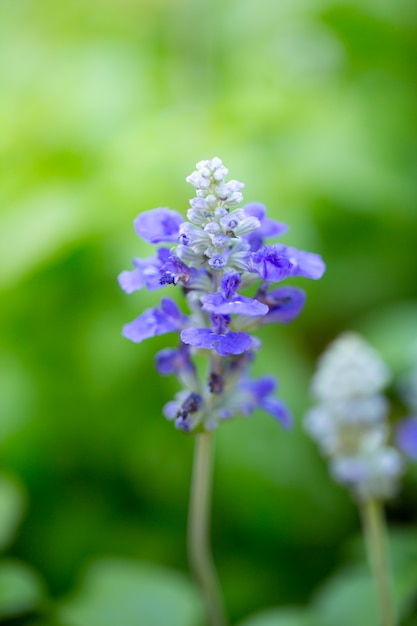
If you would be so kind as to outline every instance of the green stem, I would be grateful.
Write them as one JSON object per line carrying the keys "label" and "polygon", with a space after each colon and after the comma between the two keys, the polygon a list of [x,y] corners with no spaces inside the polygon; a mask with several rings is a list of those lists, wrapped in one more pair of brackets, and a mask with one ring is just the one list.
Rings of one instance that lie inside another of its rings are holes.
{"label": "green stem", "polygon": [[397,622],[394,609],[392,594],[392,580],[389,561],[386,532],[386,527],[383,508],[380,502],[376,500],[371,499],[364,502],[362,506],[363,524],[369,559],[373,575],[375,582],[381,622],[381,626],[396,626]]}
{"label": "green stem", "polygon": [[213,449],[213,434],[207,432],[196,435],[195,450],[189,512],[188,539],[188,545],[190,565],[201,590],[205,605],[210,626],[227,626],[227,621],[223,606],[222,598],[215,568],[213,562],[209,543],[212,473]]}

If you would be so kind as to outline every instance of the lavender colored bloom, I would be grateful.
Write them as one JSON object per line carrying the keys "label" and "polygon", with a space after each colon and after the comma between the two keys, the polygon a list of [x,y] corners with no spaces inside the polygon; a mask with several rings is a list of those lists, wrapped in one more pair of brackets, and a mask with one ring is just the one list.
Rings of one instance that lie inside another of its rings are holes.
{"label": "lavender colored bloom", "polygon": [[269,246],[264,246],[255,252],[250,259],[249,264],[249,270],[258,274],[263,280],[267,280],[271,282],[279,282],[290,276],[303,276],[308,278],[317,279],[321,278],[325,270],[325,266],[320,256],[313,253],[302,251],[279,244]]}
{"label": "lavender colored bloom", "polygon": [[255,380],[245,379],[240,382],[238,386],[238,391],[241,395],[241,401],[240,412],[246,415],[251,415],[256,408],[258,407],[270,414],[276,419],[281,422],[283,426],[287,428],[291,426],[292,420],[291,415],[285,404],[273,395],[277,386],[276,380],[270,376],[266,376]]}
{"label": "lavender colored bloom", "polygon": [[400,449],[409,457],[414,460],[417,460],[417,416],[400,421],[396,430],[396,443]]}
{"label": "lavender colored bloom", "polygon": [[162,242],[177,242],[179,235],[179,228],[184,220],[180,214],[167,208],[157,208],[152,210],[143,212],[135,219],[134,224],[135,230],[138,235],[146,241],[150,243],[155,244]]}
{"label": "lavender colored bloom", "polygon": [[140,289],[145,285],[148,290],[155,290],[160,288],[164,285],[161,282],[161,269],[168,259],[170,255],[169,249],[164,248],[160,248],[155,256],[150,257],[146,259],[133,259],[133,265],[137,268],[132,271],[124,271],[119,275],[118,280],[121,287],[128,294]]}
{"label": "lavender colored bloom", "polygon": [[[260,346],[260,340],[249,333],[267,323],[289,323],[300,313],[305,301],[304,291],[294,287],[269,288],[270,284],[295,276],[318,279],[325,269],[320,256],[278,244],[268,246],[262,245],[265,239],[279,236],[287,230],[287,225],[268,218],[263,204],[253,203],[237,208],[242,199],[243,184],[235,180],[225,181],[228,172],[219,158],[197,162],[196,169],[186,180],[195,187],[196,195],[191,201],[186,220],[177,212],[163,207],[141,213],[134,222],[136,233],[149,244],[170,243],[171,248],[160,248],[155,255],[147,259],[135,259],[133,271],[122,272],[119,277],[120,286],[128,293],[146,287],[151,290],[180,287],[189,309],[189,315],[184,315],[173,300],[164,297],[160,306],[149,309],[124,327],[122,335],[137,343],[151,337],[172,332],[178,335],[178,346],[162,350],[156,356],[156,368],[162,375],[175,374],[183,387],[174,400],[165,406],[164,413],[182,431],[210,430],[234,414],[249,415],[259,406],[287,426],[290,420],[287,407],[274,396],[275,382],[269,378],[251,381],[248,371]],[[194,363],[194,356],[204,350],[208,352],[209,363],[207,377],[201,381]],[[264,281],[257,291],[253,288],[258,281]]]}
{"label": "lavender colored bloom", "polygon": [[136,343],[139,343],[146,339],[154,336],[161,335],[171,332],[178,332],[183,328],[186,323],[188,318],[181,313],[176,303],[172,300],[168,298],[163,298],[161,302],[161,309],[155,308],[149,309],[137,318],[124,326],[122,335]]}
{"label": "lavender colored bloom", "polygon": [[179,348],[167,348],[160,351],[155,355],[155,361],[158,372],[163,375],[173,374],[181,370],[188,369],[194,371],[194,366],[191,360],[188,347],[181,342]]}
{"label": "lavender colored bloom", "polygon": [[304,306],[305,300],[305,294],[303,290],[293,287],[281,287],[268,292],[264,287],[257,291],[256,297],[258,301],[268,306],[268,311],[263,320],[264,323],[273,323],[277,322],[285,324],[290,322],[298,316]]}

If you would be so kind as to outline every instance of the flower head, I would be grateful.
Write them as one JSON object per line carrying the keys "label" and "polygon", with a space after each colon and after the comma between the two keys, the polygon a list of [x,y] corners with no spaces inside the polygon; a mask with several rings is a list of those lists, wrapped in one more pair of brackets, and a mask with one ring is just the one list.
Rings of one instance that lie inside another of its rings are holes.
{"label": "flower head", "polygon": [[[135,232],[149,244],[170,244],[170,248],[161,246],[151,258],[134,260],[134,270],[120,273],[119,284],[128,294],[145,287],[151,290],[180,287],[189,306],[189,314],[182,313],[175,301],[164,297],[160,306],[149,309],[124,327],[122,335],[137,343],[157,335],[172,333],[177,335],[178,347],[161,350],[156,357],[157,370],[164,375],[175,373],[184,387],[174,400],[165,406],[164,414],[184,431],[209,430],[235,414],[250,415],[258,407],[268,412],[286,426],[290,423],[288,408],[274,396],[275,382],[269,377],[253,381],[247,371],[261,342],[250,333],[266,323],[289,323],[300,313],[305,301],[304,292],[297,287],[270,288],[272,283],[296,276],[319,279],[326,268],[318,255],[279,244],[265,245],[265,240],[282,235],[288,229],[285,224],[268,218],[265,207],[258,203],[249,203],[241,208],[243,183],[235,180],[225,180],[229,172],[218,157],[198,162],[195,171],[186,179],[195,189],[196,195],[191,200],[186,220],[180,213],[164,207],[141,213],[134,222]],[[196,354],[208,356],[208,371],[204,380],[200,380],[193,360]],[[253,296],[244,292],[260,282]]]}
{"label": "flower head", "polygon": [[307,414],[305,420],[306,429],[329,459],[331,473],[336,480],[350,487],[358,499],[363,500],[373,498],[385,499],[396,494],[400,477],[403,472],[403,463],[399,452],[388,443],[389,433],[389,426],[387,421],[388,403],[382,392],[390,378],[389,370],[377,352],[358,335],[353,333],[345,333],[333,342],[320,358],[317,369],[312,380],[312,390],[318,402]]}

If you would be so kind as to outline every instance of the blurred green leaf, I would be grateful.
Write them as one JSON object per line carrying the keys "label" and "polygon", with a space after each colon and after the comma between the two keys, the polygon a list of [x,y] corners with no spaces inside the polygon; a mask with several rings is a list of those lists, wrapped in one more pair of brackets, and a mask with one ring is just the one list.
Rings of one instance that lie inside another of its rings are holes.
{"label": "blurred green leaf", "polygon": [[128,626],[195,626],[202,622],[202,609],[198,595],[192,584],[180,573],[152,565],[116,559],[104,559],[94,563],[90,566],[78,592],[69,600],[63,603],[58,612],[61,621],[67,626],[113,626],[117,624]]}
{"label": "blurred green leaf", "polygon": [[238,626],[320,626],[319,622],[315,621],[314,617],[307,612],[306,610],[293,608],[284,608],[282,609],[272,609],[255,614],[242,622],[239,622]]}
{"label": "blurred green leaf", "polygon": [[26,508],[26,495],[22,486],[14,477],[2,474],[0,476],[0,549],[4,549],[12,540]]}
{"label": "blurred green leaf", "polygon": [[39,576],[34,570],[24,563],[9,559],[0,562],[0,619],[4,619],[13,618],[40,608],[45,599],[45,591],[44,584]]}
{"label": "blurred green leaf", "polygon": [[[370,569],[364,561],[364,553],[358,559],[362,563],[349,566],[337,571],[331,579],[318,591],[312,604],[314,611],[321,626],[337,626],[340,615],[349,615],[349,621],[356,626],[364,626],[378,622],[378,616],[376,592]],[[403,619],[413,610],[413,604],[417,598],[417,560],[416,556],[417,544],[415,531],[406,530],[390,533],[390,559],[393,564],[394,587],[393,592],[398,612]]]}
{"label": "blurred green leaf", "polygon": [[370,574],[364,568],[350,567],[336,573],[318,592],[312,604],[313,611],[319,621],[320,626],[339,626],[342,619],[347,619],[348,623],[357,626],[367,626],[378,623],[378,616],[375,591]]}

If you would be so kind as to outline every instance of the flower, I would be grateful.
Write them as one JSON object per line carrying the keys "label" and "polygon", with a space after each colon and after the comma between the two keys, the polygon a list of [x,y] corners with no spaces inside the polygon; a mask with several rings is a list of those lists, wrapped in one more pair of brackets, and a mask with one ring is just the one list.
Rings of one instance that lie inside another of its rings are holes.
{"label": "flower", "polygon": [[[280,244],[265,245],[265,239],[277,237],[287,231],[287,225],[268,218],[264,204],[250,203],[241,207],[243,183],[235,180],[226,181],[228,171],[219,158],[197,162],[196,170],[185,179],[195,188],[196,195],[191,200],[186,220],[180,213],[164,207],[143,212],[134,220],[134,228],[139,237],[151,244],[170,244],[170,247],[159,247],[153,257],[133,260],[134,270],[120,273],[119,284],[128,294],[145,287],[151,290],[180,287],[188,305],[189,314],[183,314],[172,298],[163,298],[160,306],[148,309],[123,328],[123,335],[136,343],[155,336],[171,333],[177,334],[178,347],[161,350],[155,357],[156,369],[163,375],[176,374],[184,388],[174,400],[165,406],[164,415],[184,431],[210,430],[233,415],[249,416],[258,408],[265,410],[287,427],[290,421],[289,410],[273,395],[277,384],[270,376],[253,381],[249,375],[249,368],[261,343],[251,332],[268,323],[289,323],[302,311],[306,296],[300,288],[289,286],[273,288],[272,284],[294,277],[301,276],[318,280],[326,269],[320,256]],[[198,354],[207,356],[207,372],[201,381],[201,368],[195,367],[194,358]],[[244,292],[258,283],[251,295]]]}
{"label": "flower", "polygon": [[258,407],[270,414],[276,419],[281,422],[283,426],[288,427],[291,425],[291,415],[285,404],[274,396],[277,385],[276,380],[270,376],[265,376],[256,380],[244,379],[238,385],[237,390],[240,400],[240,406],[235,410],[239,413],[250,415]]}
{"label": "flower", "polygon": [[155,307],[147,310],[137,318],[124,326],[122,335],[135,343],[139,343],[146,339],[155,336],[181,330],[187,321],[187,317],[181,313],[175,301],[168,298],[163,298],[161,302],[161,310]]}
{"label": "flower", "polygon": [[160,288],[164,285],[161,282],[161,269],[168,260],[170,256],[169,250],[165,248],[160,248],[155,256],[150,257],[146,259],[134,259],[133,264],[136,268],[132,271],[125,271],[120,274],[118,278],[121,288],[128,294],[140,289],[145,286],[150,290],[155,290]]}
{"label": "flower", "polygon": [[309,252],[302,251],[279,244],[269,246],[263,246],[251,255],[249,265],[250,271],[258,274],[264,280],[275,282],[279,282],[290,276],[303,276],[308,278],[317,279],[321,278],[325,270],[325,266],[320,256]]}
{"label": "flower", "polygon": [[155,244],[162,242],[176,242],[178,239],[180,226],[183,221],[183,217],[178,213],[166,208],[158,208],[153,210],[141,213],[134,221],[134,225],[136,233],[147,242]]}
{"label": "flower", "polygon": [[378,353],[362,338],[354,333],[344,333],[331,344],[320,358],[311,386],[318,403],[305,416],[305,428],[329,460],[331,473],[335,479],[351,488],[356,497],[360,500],[375,498],[384,499],[395,495],[404,466],[399,452],[388,443],[390,431],[387,420],[388,403],[382,392],[390,379],[390,372]]}

